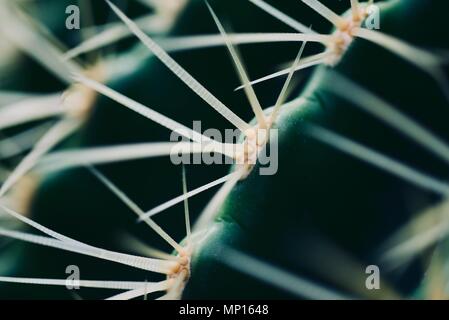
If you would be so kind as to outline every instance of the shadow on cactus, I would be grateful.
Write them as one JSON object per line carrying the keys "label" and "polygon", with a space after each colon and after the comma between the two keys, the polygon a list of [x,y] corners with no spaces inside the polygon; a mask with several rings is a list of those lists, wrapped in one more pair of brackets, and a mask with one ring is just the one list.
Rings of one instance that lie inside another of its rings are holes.
{"label": "shadow on cactus", "polygon": [[[449,114],[449,84],[448,79],[449,35],[444,22],[446,7],[441,1],[395,0],[381,2],[293,0],[277,4],[260,0],[236,1],[138,1],[127,8],[119,1],[81,1],[81,17],[91,23],[74,32],[27,4],[0,1],[2,41],[10,53],[0,65],[10,65],[0,91],[0,220],[0,294],[1,298],[108,299],[267,299],[443,299],[447,297],[448,170],[449,156],[447,121]],[[26,76],[19,71],[34,66]]]}

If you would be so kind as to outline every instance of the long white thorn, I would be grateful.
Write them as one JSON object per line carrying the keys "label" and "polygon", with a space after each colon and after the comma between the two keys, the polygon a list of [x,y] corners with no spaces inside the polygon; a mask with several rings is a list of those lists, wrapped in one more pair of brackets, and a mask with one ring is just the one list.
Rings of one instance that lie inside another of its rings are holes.
{"label": "long white thorn", "polygon": [[416,234],[411,235],[410,237],[388,249],[382,256],[383,261],[387,263],[390,267],[394,268],[409,261],[433,245],[446,238],[449,232],[449,221],[447,220],[435,225]]}
{"label": "long white thorn", "polygon": [[214,196],[207,205],[198,218],[195,224],[193,229],[194,233],[203,231],[203,229],[208,227],[213,221],[218,212],[219,208],[223,203],[231,192],[240,179],[246,174],[246,169],[242,168],[244,169],[239,169],[233,173],[233,176],[228,179],[225,183]]}
{"label": "long white thorn", "polygon": [[[153,259],[145,260],[147,258],[117,253],[94,247],[69,237],[65,236],[42,225],[34,221],[15,211],[0,204],[1,213],[2,212],[53,238],[60,242],[50,242],[52,247],[59,248],[58,243],[63,243],[78,248],[76,252],[78,253],[85,254],[86,250],[91,253],[90,255],[98,258],[109,257],[105,259],[121,263],[120,261],[127,261],[131,258],[135,258],[135,260],[138,264],[157,261]],[[29,241],[25,239],[31,239],[29,242],[37,243],[32,241],[36,236],[24,233],[22,232],[20,240]],[[64,250],[69,250],[67,246]],[[31,238],[27,237],[31,235]],[[168,258],[163,260],[169,260]],[[48,240],[49,238],[44,238]]]}
{"label": "long white thorn", "polygon": [[332,147],[373,165],[405,180],[417,186],[434,192],[444,196],[449,196],[449,186],[448,184],[426,174],[418,171],[384,155],[328,130],[314,125],[309,125],[303,129],[305,129],[305,133],[318,140]]}
{"label": "long white thorn", "polygon": [[316,32],[299,22],[282,12],[265,2],[261,0],[248,0],[252,3],[269,14],[299,32],[300,32],[308,34],[316,34]]}
{"label": "long white thorn", "polygon": [[[329,44],[334,40],[330,35],[316,34],[285,33],[228,33],[227,35],[229,40],[233,45],[246,44],[271,43],[292,42],[317,42],[325,45]],[[169,38],[158,39],[159,45],[167,51],[172,52],[195,49],[201,49],[225,45],[226,43],[221,35],[217,34],[218,35],[204,35],[184,36]]]}
{"label": "long white thorn", "polygon": [[381,32],[364,28],[356,27],[352,29],[352,35],[372,42],[388,50],[415,65],[428,71],[429,67],[434,67],[439,65],[441,61],[437,56],[419,48],[413,46],[399,39]]}
{"label": "long white thorn", "polygon": [[[107,178],[101,173],[93,167],[88,167],[89,170],[113,193],[129,208],[136,214],[141,217],[145,214],[139,206],[134,202],[121,190],[115,185]],[[182,252],[182,247],[172,238],[156,223],[151,219],[145,219],[146,224],[176,250],[179,252]]]}
{"label": "long white thorn", "polygon": [[[329,44],[333,39],[330,35],[318,34],[282,33],[238,33],[234,34],[228,34],[229,39],[234,45],[239,44],[275,43],[286,42],[298,42],[305,41],[316,42],[324,44]],[[160,47],[164,49],[167,52],[175,52],[187,50],[202,49],[213,47],[222,46],[226,44],[220,34],[215,35],[198,35],[163,38],[158,38],[157,41]],[[75,57],[80,54],[93,50],[102,45],[102,42],[92,42],[96,39],[92,38],[78,47],[74,48],[66,53],[64,56],[65,59],[70,59]],[[124,28],[127,33],[131,33],[127,27],[121,24],[120,26]]]}
{"label": "long white thorn", "polygon": [[288,89],[294,73],[300,62],[306,43],[307,42],[303,42],[295,60],[292,66],[282,89],[279,95],[272,113],[270,118],[271,118],[270,124],[271,123],[273,123],[276,119],[281,107],[284,103],[286,101]]}
{"label": "long white thorn", "polygon": [[47,132],[50,127],[50,123],[47,122],[32,128],[24,131],[13,136],[0,140],[0,159],[10,158],[18,155],[22,153],[27,150],[31,149],[38,140]]}
{"label": "long white thorn", "polygon": [[36,144],[32,150],[20,163],[13,171],[8,178],[2,185],[0,189],[0,198],[5,195],[6,192],[30,170],[32,169],[41,157],[68,136],[78,129],[81,123],[77,120],[73,119],[62,119],[49,130]]}
{"label": "long white thorn", "polygon": [[234,63],[236,70],[241,82],[244,87],[245,93],[249,101],[255,116],[257,120],[258,125],[262,128],[266,128],[267,126],[264,114],[262,108],[255,92],[253,88],[249,83],[250,81],[244,66],[243,65],[239,54],[237,50],[233,45],[230,40],[223,26],[213,10],[210,6],[206,0],[206,4],[221,34],[225,41],[226,45]]}
{"label": "long white thorn", "polygon": [[186,137],[191,140],[198,142],[205,141],[210,141],[209,137],[204,136],[197,132],[147,107],[140,103],[135,101],[116,91],[110,88],[105,85],[81,75],[74,76],[74,80],[79,82],[88,87],[102,94],[133,111],[165,127],[174,132],[176,132]]}
{"label": "long white thorn", "polygon": [[17,7],[12,8],[10,3],[4,5],[0,11],[0,32],[19,48],[32,57],[65,83],[71,84],[70,74],[74,72],[82,73],[82,68],[73,62],[64,61],[62,52],[48,40],[49,37],[48,30],[46,35],[41,34],[43,27],[39,26],[41,30],[35,31],[28,22],[23,20],[29,19],[24,12],[19,11]]}
{"label": "long white thorn", "polygon": [[185,166],[184,164],[182,167],[182,184],[183,188],[184,204],[184,216],[185,220],[186,234],[187,244],[190,245],[191,241],[191,230],[190,215],[188,199],[189,198],[185,196],[188,194],[186,171]]}
{"label": "long white thorn", "polygon": [[51,238],[30,234],[22,232],[2,229],[0,229],[0,236],[3,236],[39,245],[76,253],[118,263],[140,269],[163,274],[169,274],[177,264],[176,262],[142,257],[115,252],[91,246],[83,245],[81,246],[73,243],[65,242]]}
{"label": "long white thorn", "polygon": [[[240,33],[228,35],[234,44],[240,44],[277,42],[300,42],[304,41],[313,42],[317,42],[325,44],[329,43],[334,40],[331,35],[288,33],[254,33],[244,34]],[[220,34],[216,35],[204,35],[184,36],[169,38],[158,39],[157,42],[162,48],[168,52],[173,52],[185,50],[198,49],[225,45],[223,38]],[[103,71],[107,71],[103,78],[108,79],[116,77],[119,75],[127,74],[129,69],[138,68],[140,59],[145,59],[151,56],[152,52],[148,51],[146,47],[136,46],[132,51],[134,53],[123,56],[107,56],[103,63],[107,68]]]}
{"label": "long white thorn", "polygon": [[[132,35],[132,32],[124,25],[120,22],[116,22],[105,26],[103,30],[82,42],[75,47],[69,50],[63,55],[63,59],[67,60],[72,59],[82,54],[90,52],[112,44]],[[166,17],[156,14],[152,15],[144,16],[135,20],[135,22],[139,27],[148,32],[156,33],[163,32],[170,23],[168,22]]]}
{"label": "long white thorn", "polygon": [[0,277],[0,282],[12,283],[25,284],[40,285],[53,286],[60,286],[75,285],[80,287],[91,288],[111,289],[118,290],[130,290],[137,289],[141,288],[146,285],[152,285],[152,283],[148,283],[139,281],[113,281],[91,280],[77,280],[57,279],[35,278],[6,277]]}
{"label": "long white thorn", "polygon": [[118,16],[142,42],[148,49],[152,51],[155,56],[165,65],[194,92],[242,132],[244,132],[251,127],[227,107],[213,95],[191,75],[175,61],[155,42],[151,38],[141,31],[139,27],[131,20],[118,8],[108,0],[105,0]]}
{"label": "long white thorn", "polygon": [[159,143],[143,143],[124,145],[118,145],[107,147],[95,147],[78,150],[60,151],[51,153],[41,159],[36,169],[42,172],[50,172],[68,168],[84,166],[87,164],[103,164],[155,157],[185,154],[192,154],[216,152],[234,159],[235,145],[227,144],[219,145],[215,143],[208,143],[174,142],[161,142]]}
{"label": "long white thorn", "polygon": [[17,212],[1,204],[0,205],[0,211],[22,222],[29,226],[34,228],[47,235],[63,242],[70,243],[80,246],[84,246],[89,247],[89,246],[83,243],[73,239],[65,236],[46,227],[36,222]]}
{"label": "long white thorn", "polygon": [[25,99],[14,103],[13,104],[4,106],[0,108],[0,130],[6,129],[11,127],[30,122],[61,115],[68,111],[62,102],[61,93],[56,93],[58,94],[43,95]]}
{"label": "long white thorn", "polygon": [[171,280],[167,280],[156,283],[149,283],[139,288],[115,295],[105,300],[128,300],[140,297],[154,292],[163,291],[169,289],[172,282]]}
{"label": "long white thorn", "polygon": [[150,210],[142,217],[138,220],[141,221],[147,217],[151,217],[175,205],[207,190],[213,187],[224,183],[236,175],[236,173],[234,172],[200,187],[185,193],[162,204]]}
{"label": "long white thorn", "polygon": [[346,21],[344,19],[317,0],[300,0],[303,2],[314,10],[323,17],[331,22],[334,26],[338,28],[342,28],[346,25]]}
{"label": "long white thorn", "polygon": [[179,261],[179,257],[172,255],[150,246],[136,238],[130,235],[127,235],[122,237],[121,241],[127,249],[137,253],[140,255],[165,260]]}
{"label": "long white thorn", "polygon": [[[299,64],[295,67],[294,71],[299,71],[311,67],[326,63],[328,59],[333,53],[326,51],[325,52],[308,57],[301,60]],[[274,73],[252,81],[249,83],[252,85],[256,84],[278,77],[289,74],[291,70],[290,66],[289,68],[284,69]],[[235,89],[235,91],[243,89],[244,86],[240,86]]]}
{"label": "long white thorn", "polygon": [[449,164],[449,147],[446,143],[419,124],[399,111],[396,110],[395,107],[385,101],[347,78],[335,72],[329,72],[329,81],[326,85],[327,89],[342,97],[358,106],[362,109],[378,118],[419,144],[423,147],[442,159]]}
{"label": "long white thorn", "polygon": [[346,300],[351,298],[326,288],[318,285],[310,281],[297,276],[261,261],[248,255],[230,248],[225,248],[217,259],[221,262],[236,270],[275,286],[281,289],[289,292],[300,297],[316,300]]}
{"label": "long white thorn", "polygon": [[433,245],[446,238],[449,233],[449,202],[447,199],[442,202],[422,212],[393,235],[382,247],[382,258],[389,266],[394,267],[406,262],[418,255]]}
{"label": "long white thorn", "polygon": [[4,90],[0,90],[0,110],[5,106],[11,104],[16,103],[22,100],[25,100],[31,98],[36,98],[42,96],[39,94],[34,94],[26,92],[14,91]]}
{"label": "long white thorn", "polygon": [[438,84],[448,100],[449,100],[449,84],[444,73],[442,70],[442,60],[438,56],[409,44],[396,38],[378,31],[361,28],[354,28],[351,33],[357,37],[370,41],[386,49],[411,63],[430,75]]}

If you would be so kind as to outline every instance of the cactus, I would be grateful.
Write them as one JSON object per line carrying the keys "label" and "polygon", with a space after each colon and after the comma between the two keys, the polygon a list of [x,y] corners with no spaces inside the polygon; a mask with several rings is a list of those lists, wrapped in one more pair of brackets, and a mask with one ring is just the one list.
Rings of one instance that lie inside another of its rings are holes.
{"label": "cactus", "polygon": [[[444,298],[447,294],[438,279],[444,278],[447,194],[449,187],[446,181],[449,150],[447,143],[448,87],[446,66],[449,35],[444,24],[445,6],[440,1],[394,0],[376,3],[380,10],[380,30],[370,30],[372,2],[303,0],[286,2],[279,9],[263,1],[189,1],[167,36],[144,33],[138,17],[133,22],[114,3],[101,3],[119,18],[120,31],[107,40],[134,35],[141,43],[120,49],[118,57],[100,59],[93,67],[85,68],[90,51],[104,45],[104,34],[63,53],[48,43],[42,46],[56,61],[35,56],[56,77],[46,90],[27,84],[21,90],[59,92],[68,84],[62,108],[44,108],[61,94],[29,97],[17,124],[8,117],[5,127],[28,122],[30,105],[41,111],[34,118],[60,117],[30,151],[6,174],[0,191],[2,214],[46,234],[40,237],[19,225],[1,227],[0,235],[22,241],[6,243],[1,258],[0,292],[3,297],[70,298],[73,292],[65,288],[66,266],[77,265],[81,271],[80,285],[98,289],[82,292],[82,298],[130,299],[145,296],[165,299],[230,298],[290,298],[323,299],[369,298]],[[220,153],[236,160],[233,166],[174,166],[167,157],[176,145],[182,153]],[[188,128],[191,121],[200,119],[207,128],[229,129],[231,124],[243,133],[235,145],[225,145]],[[279,166],[275,175],[260,175],[263,164],[253,162],[267,149],[277,153]],[[380,267],[380,290],[369,290],[366,285],[368,266]],[[181,128],[190,142],[169,142],[171,132]],[[34,290],[23,290],[26,283],[42,284]],[[53,32],[66,42],[71,32]],[[294,86],[298,69],[303,76],[302,83]],[[289,61],[281,72],[272,73],[284,61]],[[224,16],[237,33],[229,32]],[[138,225],[129,210],[139,217]],[[118,279],[113,281],[83,279]],[[47,247],[70,252],[61,253]],[[118,291],[113,297],[110,288]]]}

